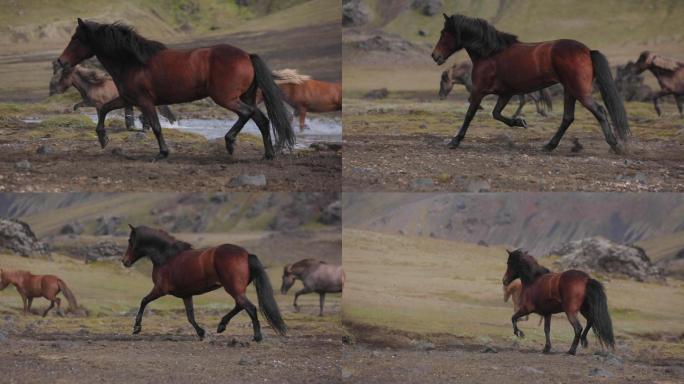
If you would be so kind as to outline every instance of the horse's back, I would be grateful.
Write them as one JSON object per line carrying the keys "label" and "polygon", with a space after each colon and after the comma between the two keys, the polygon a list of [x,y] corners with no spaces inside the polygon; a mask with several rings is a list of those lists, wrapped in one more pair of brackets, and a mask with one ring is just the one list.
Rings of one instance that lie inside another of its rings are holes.
{"label": "horse's back", "polygon": [[300,85],[292,85],[291,95],[294,102],[304,106],[309,112],[326,112],[340,110],[342,98],[341,84],[311,79],[306,81]]}
{"label": "horse's back", "polygon": [[310,285],[312,289],[324,292],[340,292],[344,284],[345,276],[342,266],[324,263],[320,263],[319,265],[311,269],[309,275],[303,280],[308,280],[308,285]]}

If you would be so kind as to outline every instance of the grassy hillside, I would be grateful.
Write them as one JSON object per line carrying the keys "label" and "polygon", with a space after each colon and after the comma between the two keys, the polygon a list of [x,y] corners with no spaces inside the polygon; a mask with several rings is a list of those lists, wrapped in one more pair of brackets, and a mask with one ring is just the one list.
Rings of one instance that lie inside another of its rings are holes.
{"label": "grassy hillside", "polygon": [[[469,338],[485,343],[487,339],[513,340],[510,322],[512,306],[503,302],[501,280],[505,270],[506,253],[503,247],[483,247],[472,244],[419,237],[379,234],[374,232],[345,229],[343,235],[344,246],[343,257],[348,279],[345,288],[343,306],[343,321],[352,327],[365,325],[385,327],[391,330],[425,334],[428,339],[446,334]],[[615,330],[619,342],[644,346],[672,355],[682,353],[682,344],[662,342],[663,338],[684,333],[684,309],[679,304],[684,298],[684,285],[676,280],[663,284],[648,284],[618,279],[604,280]],[[530,321],[519,323],[527,336],[519,343],[532,348],[540,347],[543,342],[543,329],[537,326],[538,317],[530,315]],[[552,323],[552,337],[556,342],[556,348],[565,348],[572,340],[571,327],[562,315],[556,315]],[[592,348],[597,347],[594,339],[590,337]]]}

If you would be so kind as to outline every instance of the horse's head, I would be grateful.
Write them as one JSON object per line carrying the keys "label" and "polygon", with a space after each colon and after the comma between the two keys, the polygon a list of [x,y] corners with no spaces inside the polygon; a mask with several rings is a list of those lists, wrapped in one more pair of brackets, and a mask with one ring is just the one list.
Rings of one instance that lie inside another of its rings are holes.
{"label": "horse's head", "polygon": [[438,65],[442,65],[452,54],[463,48],[460,29],[457,23],[457,19],[453,16],[450,17],[443,13],[444,21],[444,25],[442,31],[441,29],[440,37],[431,55],[433,59]]}
{"label": "horse's head", "polygon": [[452,90],[454,86],[451,76],[451,70],[444,70],[441,76],[439,94],[440,100],[444,100]]}
{"label": "horse's head", "polygon": [[633,64],[634,73],[638,74],[643,72],[649,68],[652,64],[655,56],[652,52],[648,51],[643,51],[640,55],[636,63]]}
{"label": "horse's head", "polygon": [[295,276],[292,269],[292,264],[289,264],[284,267],[283,271],[281,291],[282,294],[286,294],[290,288],[291,288],[295,281]]}
{"label": "horse's head", "polygon": [[130,267],[137,261],[142,258],[150,255],[149,253],[155,251],[149,247],[143,233],[145,227],[140,227],[136,228],[129,224],[131,231],[129,236],[127,249],[121,261],[126,268]]}
{"label": "horse's head", "polygon": [[508,255],[507,265],[507,269],[503,277],[502,282],[505,288],[507,286],[516,279],[520,278],[521,276],[520,272],[521,266],[524,262],[523,258],[525,255],[522,250],[518,249],[517,250],[511,251],[507,250]]}
{"label": "horse's head", "polygon": [[60,94],[66,92],[71,85],[72,77],[75,67],[63,67],[55,60],[53,63],[53,76],[50,81],[49,88],[49,95]]}
{"label": "horse's head", "polygon": [[93,28],[94,28],[98,25],[94,22],[84,21],[78,17],[78,26],[69,43],[57,60],[57,63],[64,68],[72,67],[95,54],[90,42],[90,37]]}

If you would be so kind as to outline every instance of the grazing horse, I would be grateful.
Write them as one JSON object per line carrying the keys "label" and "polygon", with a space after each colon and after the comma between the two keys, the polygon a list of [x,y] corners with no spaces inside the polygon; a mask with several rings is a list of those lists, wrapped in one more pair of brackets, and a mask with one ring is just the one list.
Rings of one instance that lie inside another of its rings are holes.
{"label": "grazing horse", "polygon": [[319,316],[323,316],[323,312],[325,297],[325,293],[337,293],[342,292],[346,276],[341,266],[328,264],[322,261],[311,259],[304,259],[295,263],[286,265],[283,271],[281,293],[286,294],[288,290],[292,287],[296,280],[301,280],[305,287],[296,292],[293,305],[296,311],[300,311],[296,301],[300,295],[315,292],[319,294],[319,306],[320,304]]}
{"label": "grazing horse", "polygon": [[[107,73],[96,69],[90,69],[86,68],[81,65],[76,65],[65,70],[55,61],[53,64],[53,77],[50,82],[49,91],[50,97],[51,95],[64,93],[72,86],[77,89],[83,99],[72,107],[74,111],[81,107],[94,107],[98,112],[106,102],[114,99],[119,96],[115,83]],[[134,124],[133,108],[129,106],[125,108],[125,123],[127,129],[131,129]],[[172,123],[177,119],[168,106],[159,106],[159,112]],[[143,125],[143,130],[150,128],[149,124],[146,119],[141,118]]]}
{"label": "grazing horse", "polygon": [[53,275],[34,275],[27,271],[16,270],[18,271],[0,270],[0,290],[4,289],[10,284],[15,286],[23,301],[23,313],[26,314],[30,313],[32,302],[35,297],[43,297],[50,301],[49,307],[43,312],[42,316],[45,317],[50,310],[56,305],[59,314],[63,315],[61,307],[61,299],[55,296],[62,291],[69,304],[69,308],[72,312],[78,308],[77,302],[75,297],[64,281]]}
{"label": "grazing horse", "polygon": [[257,257],[237,245],[225,244],[210,248],[196,250],[188,243],[176,239],[164,231],[143,226],[135,227],[129,225],[131,229],[128,247],[121,261],[125,267],[131,267],[137,260],[148,256],[153,263],[152,278],[154,286],[150,293],[142,299],[132,332],[137,335],[141,330],[142,317],[146,306],[152,301],[169,294],[183,299],[188,320],[201,340],[206,333],[196,322],[194,317],[193,296],[203,294],[223,287],[235,300],[235,307],[221,319],[217,329],[217,334],[225,331],[228,322],[243,309],[247,312],[251,319],[254,333],[253,340],[258,342],[262,340],[261,330],[256,308],[245,294],[247,286],[254,281],[261,313],[276,332],[281,335],[285,334],[287,329],[275,300],[269,278],[263,266]]}
{"label": "grazing horse", "polygon": [[[285,102],[293,108],[295,113],[299,118],[300,131],[304,131],[306,127],[305,118],[307,112],[325,112],[340,111],[342,108],[342,88],[340,83],[334,83],[315,80],[309,76],[300,74],[295,69],[282,69],[284,70],[273,71],[272,75],[283,95]],[[262,100],[261,92],[258,92],[257,101],[260,104]]]}
{"label": "grazing horse", "polygon": [[652,99],[658,116],[662,115],[658,103],[658,99],[665,96],[672,94],[675,100],[681,117],[684,117],[683,109],[684,97],[684,62],[677,61],[657,55],[649,51],[642,52],[634,66],[636,74],[649,70],[656,78],[662,90],[653,94]]}
{"label": "grazing horse", "polygon": [[[534,257],[520,250],[508,251],[507,269],[502,280],[504,286],[508,286],[513,280],[519,278],[522,283],[522,293],[520,307],[512,318],[514,334],[519,337],[524,337],[524,333],[518,329],[517,324],[518,319],[531,313],[536,313],[544,317],[544,327],[546,342],[543,352],[547,353],[551,351],[550,332],[551,314],[564,312],[573,327],[575,336],[571,347],[568,353],[574,355],[578,344],[581,340],[583,348],[588,346],[587,335],[592,326],[601,345],[614,348],[614,340],[612,324],[607,304],[607,298],[602,284],[585,273],[578,270],[570,270],[559,273],[553,273],[546,268],[538,264]],[[581,324],[577,316],[579,311],[587,320],[587,325],[583,332]]]}
{"label": "grazing horse", "polygon": [[[445,99],[456,84],[463,85],[469,93],[472,92],[473,86],[471,74],[472,70],[472,64],[468,60],[453,64],[450,69],[443,71],[440,80],[440,85],[439,96],[441,100]],[[536,92],[525,95],[521,94],[517,95],[519,100],[519,104],[517,109],[513,115],[514,118],[519,116],[528,98],[534,101],[537,113],[545,117],[548,117],[547,110],[552,110],[552,101],[550,93],[547,89],[543,89]]]}
{"label": "grazing horse", "polygon": [[[599,51],[591,50],[580,42],[565,39],[538,43],[523,43],[518,41],[517,36],[498,31],[484,20],[458,15],[444,16],[444,24],[439,41],[432,53],[432,58],[440,66],[454,53],[462,49],[466,50],[473,64],[472,76],[473,88],[469,98],[470,104],[459,132],[449,143],[449,148],[457,148],[463,139],[483,97],[490,93],[500,96],[493,111],[493,117],[509,126],[525,127],[527,123],[522,118],[509,118],[500,114],[513,95],[529,93],[559,83],[564,86],[564,113],[561,125],[549,143],[544,146],[544,150],[551,151],[557,147],[563,135],[574,119],[574,102],[578,101],[593,114],[600,124],[607,142],[616,153],[622,153],[629,131],[626,111],[614,84],[607,59]],[[620,142],[616,138],[604,108],[598,104],[592,96],[592,81],[595,77]]]}
{"label": "grazing horse", "polygon": [[[104,148],[108,141],[103,119],[112,110],[134,105],[141,110],[151,125],[159,146],[158,160],[168,157],[169,150],[163,137],[155,106],[188,102],[209,97],[219,105],[236,113],[239,119],[225,136],[225,143],[228,153],[233,153],[237,135],[250,118],[255,122],[262,135],[266,159],[272,159],[275,155],[269,129],[269,117],[272,124],[277,149],[294,146],[295,136],[290,123],[289,115],[283,104],[281,93],[272,78],[270,70],[260,57],[227,44],[195,49],[169,49],[162,43],[146,39],[138,34],[133,28],[120,24],[102,24],[79,19],[76,31],[57,61],[63,67],[69,68],[95,55],[113,79],[119,92],[119,97],[105,103],[98,112],[98,122],[96,130],[100,144]],[[261,90],[264,95],[268,118],[257,108],[255,102],[257,89]]]}

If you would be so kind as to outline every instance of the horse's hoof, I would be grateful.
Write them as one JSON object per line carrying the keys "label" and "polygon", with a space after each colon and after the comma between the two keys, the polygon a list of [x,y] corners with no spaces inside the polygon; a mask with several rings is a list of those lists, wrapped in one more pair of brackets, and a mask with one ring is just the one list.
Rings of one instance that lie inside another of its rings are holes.
{"label": "horse's hoof", "polygon": [[450,149],[454,149],[457,148],[460,144],[460,140],[455,137],[455,138],[452,139],[448,145],[449,150]]}
{"label": "horse's hoof", "polygon": [[272,152],[265,152],[264,157],[265,160],[273,160],[275,158],[275,154]]}
{"label": "horse's hoof", "polygon": [[135,334],[139,334],[141,331],[141,326],[137,325],[135,326],[134,326],[132,334],[135,335]]}
{"label": "horse's hoof", "polygon": [[625,153],[624,149],[619,145],[615,145],[611,146],[612,151],[617,155],[624,155]]}
{"label": "horse's hoof", "polygon": [[550,353],[551,349],[551,347],[549,346],[545,346],[542,352],[542,353],[546,354]]}
{"label": "horse's hoof", "polygon": [[261,334],[257,334],[256,336],[255,334],[252,340],[256,342],[258,342],[262,341],[263,338]]}
{"label": "horse's hoof", "polygon": [[515,332],[514,332],[516,336],[520,338],[524,338],[525,336],[523,332],[524,331],[519,330]]}
{"label": "horse's hoof", "polygon": [[152,161],[155,162],[168,158],[169,154],[169,152],[167,151],[162,151],[156,155],[153,159]]}
{"label": "horse's hoof", "polygon": [[588,346],[588,341],[586,339],[582,339],[581,342],[581,344],[583,348],[587,348]]}
{"label": "horse's hoof", "polygon": [[528,125],[525,119],[523,118],[516,118],[515,121],[515,126],[521,127],[525,129],[529,128],[528,127]]}
{"label": "horse's hoof", "polygon": [[224,324],[219,324],[219,326],[217,328],[217,333],[221,333],[225,331],[226,327],[226,325]]}
{"label": "horse's hoof", "polygon": [[206,333],[204,329],[200,328],[197,330],[197,334],[200,340],[203,340],[205,336]]}
{"label": "horse's hoof", "polygon": [[573,349],[572,349],[568,351],[567,354],[575,356],[573,355],[576,355],[576,351]]}
{"label": "horse's hoof", "polygon": [[555,146],[554,146],[549,143],[550,144],[547,144],[542,147],[542,151],[545,152],[549,153],[553,151],[555,148]]}
{"label": "horse's hoof", "polygon": [[235,140],[233,139],[226,139],[226,149],[229,154],[229,155],[233,155],[235,147]]}
{"label": "horse's hoof", "polygon": [[109,141],[108,136],[104,133],[102,134],[98,133],[98,140],[100,144],[102,149],[104,149],[107,145]]}

